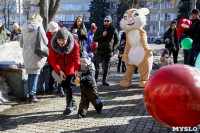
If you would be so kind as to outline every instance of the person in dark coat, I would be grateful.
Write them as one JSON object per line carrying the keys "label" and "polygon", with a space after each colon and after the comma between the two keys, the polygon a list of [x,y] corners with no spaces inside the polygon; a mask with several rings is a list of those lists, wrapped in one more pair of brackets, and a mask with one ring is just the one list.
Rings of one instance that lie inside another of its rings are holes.
{"label": "person in dark coat", "polygon": [[77,76],[80,78],[81,96],[81,101],[79,105],[78,113],[78,117],[81,118],[86,116],[87,111],[89,107],[89,102],[91,102],[95,108],[97,112],[97,113],[101,113],[102,107],[103,107],[102,103],[98,94],[97,85],[95,79],[95,68],[93,63],[92,63],[90,55],[86,53],[83,53],[82,58],[81,56],[80,62],[81,66],[79,75]]}
{"label": "person in dark coat", "polygon": [[124,52],[125,47],[126,43],[126,34],[124,31],[121,37],[120,44],[118,47],[119,53],[118,59],[119,58],[117,71],[120,72],[120,68],[122,63],[122,72],[125,72],[126,70],[125,62],[122,61],[122,57],[119,56],[122,55]]}
{"label": "person in dark coat", "polygon": [[85,27],[82,17],[78,16],[76,19],[75,23],[74,24],[71,29],[71,33],[73,34],[77,34],[78,36],[78,41],[79,39],[78,43],[80,48],[80,56],[82,52],[86,51],[85,41],[87,41],[88,37],[87,33],[87,29]]}
{"label": "person in dark coat", "polygon": [[177,23],[176,21],[172,21],[170,27],[165,33],[164,35],[165,47],[166,48],[169,50],[169,56],[170,56],[172,52],[173,56],[174,64],[179,62],[177,60],[178,56],[179,46],[178,42],[177,31],[176,26],[177,28]]}
{"label": "person in dark coat", "polygon": [[10,39],[11,41],[15,41],[19,39],[17,38],[19,34],[18,30],[17,30],[19,27],[18,23],[14,23],[13,26],[13,32],[12,30]]}
{"label": "person in dark coat", "polygon": [[58,31],[53,37],[51,41],[51,44],[49,57],[50,63],[53,68],[57,74],[61,77],[62,81],[61,86],[62,84],[63,89],[65,89],[66,95],[66,108],[63,114],[68,115],[74,110],[76,109],[76,103],[74,99],[72,94],[71,81],[72,76],[75,74],[75,76],[79,73],[80,65],[80,61],[79,46],[76,40],[74,39],[72,34],[64,27],[59,30]]}
{"label": "person in dark coat", "polygon": [[6,29],[3,25],[3,23],[0,19],[0,45],[4,43],[8,43],[10,39],[10,35],[11,35],[10,31]]}
{"label": "person in dark coat", "polygon": [[104,66],[104,68],[103,79],[102,84],[106,86],[110,86],[109,85],[106,81],[108,70],[110,62],[111,57],[112,57],[114,52],[117,48],[119,43],[119,39],[117,29],[115,29],[112,25],[111,27],[112,18],[110,16],[106,16],[104,19],[104,25],[96,30],[93,40],[93,41],[98,42],[98,46],[96,56],[96,69],[95,78],[97,83],[99,71],[100,69],[99,64],[103,62]]}
{"label": "person in dark coat", "polygon": [[[190,35],[189,35],[192,40],[193,40],[193,44],[200,42],[199,36],[200,37],[199,33],[200,33],[199,31],[200,27],[199,29],[200,23],[199,14],[199,10],[197,9],[193,9],[192,11],[191,18],[192,16],[191,22],[192,20],[192,25],[190,29]],[[190,54],[189,58],[190,57],[189,65],[195,66],[193,65],[195,65],[195,61],[197,57],[199,52],[195,50],[194,46],[190,51],[189,49]]]}

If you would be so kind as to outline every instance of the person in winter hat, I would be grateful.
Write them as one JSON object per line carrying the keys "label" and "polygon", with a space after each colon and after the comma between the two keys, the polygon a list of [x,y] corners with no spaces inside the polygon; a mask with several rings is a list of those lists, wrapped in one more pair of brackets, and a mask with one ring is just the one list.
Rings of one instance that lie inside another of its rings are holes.
{"label": "person in winter hat", "polygon": [[10,31],[6,29],[3,25],[3,23],[1,19],[0,22],[0,45],[9,41],[10,39]]}
{"label": "person in winter hat", "polygon": [[75,23],[74,24],[71,29],[71,33],[73,34],[77,34],[78,36],[78,42],[80,49],[80,56],[83,51],[86,51],[85,41],[88,39],[87,32],[87,30],[83,21],[83,18],[80,16],[79,15],[76,19]]}
{"label": "person in winter hat", "polygon": [[92,63],[90,55],[85,52],[84,52],[80,60],[81,68],[80,67],[80,72],[77,76],[77,78],[80,78],[81,96],[81,100],[79,106],[78,113],[78,117],[81,118],[86,116],[87,111],[89,107],[89,102],[91,102],[95,108],[97,112],[97,113],[101,113],[102,107],[103,107],[102,103],[98,94],[97,85],[95,79],[95,68],[93,63]]}
{"label": "person in winter hat", "polygon": [[172,65],[173,64],[172,60],[169,56],[169,50],[168,49],[164,49],[160,58],[161,63],[161,67],[169,65]]}
{"label": "person in winter hat", "polygon": [[120,44],[118,47],[119,53],[118,58],[119,58],[118,62],[118,66],[117,71],[120,72],[120,69],[122,63],[122,72],[125,72],[126,70],[125,62],[122,61],[122,57],[119,56],[122,55],[124,52],[125,47],[126,43],[126,34],[124,31],[121,37]]}
{"label": "person in winter hat", "polygon": [[[47,31],[46,35],[49,41],[48,43],[48,47],[50,50],[51,45],[51,41],[54,35],[58,32],[59,28],[59,26],[56,22],[52,21],[48,24],[48,33]],[[47,93],[50,94],[54,93],[53,92],[53,89],[54,79],[51,74],[53,70],[53,68],[50,64],[50,68],[49,72],[50,70],[49,85],[49,89]],[[61,97],[64,97],[65,95],[65,94],[61,85],[59,83],[58,86],[58,92],[59,92]],[[48,56],[47,61],[49,65],[50,63],[49,57]]]}
{"label": "person in winter hat", "polygon": [[65,115],[69,115],[72,111],[76,109],[76,103],[73,97],[72,89],[71,84],[71,79],[73,75],[77,76],[78,72],[79,74],[80,64],[80,60],[79,45],[75,39],[74,39],[72,34],[67,30],[68,29],[64,27],[58,30],[58,31],[53,37],[51,41],[51,44],[49,57],[50,63],[53,68],[58,75],[59,75],[62,80],[62,82],[61,84],[66,93],[66,108],[64,112],[62,113]]}
{"label": "person in winter hat", "polygon": [[17,30],[19,27],[18,23],[16,22],[14,23],[13,24],[13,32],[12,30],[10,39],[11,41],[15,41],[19,38],[17,38],[19,34],[18,30]]}
{"label": "person in winter hat", "polygon": [[49,32],[50,32],[53,33],[51,32],[55,33],[59,30],[59,26],[56,22],[52,21],[48,24],[48,28]]}
{"label": "person in winter hat", "polygon": [[102,81],[102,84],[105,86],[109,86],[109,85],[106,81],[108,72],[109,70],[109,66],[111,58],[114,54],[114,51],[117,50],[119,44],[119,40],[118,33],[117,29],[115,28],[111,25],[112,19],[110,16],[106,16],[104,19],[104,24],[103,26],[98,28],[95,33],[94,36],[93,40],[94,42],[98,42],[98,46],[96,56],[96,71],[95,76],[96,82],[98,81],[98,77],[100,69],[100,65],[102,62],[104,69]]}
{"label": "person in winter hat", "polygon": [[[46,62],[46,57],[42,58],[35,54],[34,49],[38,33],[39,31],[41,35],[41,37],[45,45],[49,44],[48,43],[48,40],[42,24],[42,17],[38,14],[33,14],[28,22],[24,23],[22,29],[22,34],[20,40],[20,45],[23,49],[24,66],[28,75],[28,81],[29,97],[29,101],[30,103],[35,102],[39,102],[39,101],[36,97],[37,84],[39,75],[41,70],[44,66]],[[40,29],[38,32],[38,27]]]}

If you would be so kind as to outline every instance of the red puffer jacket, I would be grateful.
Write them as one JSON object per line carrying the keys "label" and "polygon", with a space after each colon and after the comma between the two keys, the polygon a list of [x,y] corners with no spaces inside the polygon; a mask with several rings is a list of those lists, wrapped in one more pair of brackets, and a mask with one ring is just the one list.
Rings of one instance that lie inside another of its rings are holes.
{"label": "red puffer jacket", "polygon": [[64,47],[60,47],[57,43],[57,41],[56,36],[53,36],[51,43],[50,52],[49,57],[50,63],[54,70],[59,74],[60,69],[61,70],[65,73],[66,77],[68,75],[74,75],[74,71],[77,70],[79,71],[80,67],[80,59],[79,46],[77,42],[73,37],[71,33],[69,33],[69,37],[68,38],[67,43]]}
{"label": "red puffer jacket", "polygon": [[[51,40],[53,36],[50,32],[47,32],[46,35],[48,39],[48,44],[47,45],[50,50],[51,44]],[[47,61],[49,65],[50,64],[49,59],[49,57],[47,57]]]}

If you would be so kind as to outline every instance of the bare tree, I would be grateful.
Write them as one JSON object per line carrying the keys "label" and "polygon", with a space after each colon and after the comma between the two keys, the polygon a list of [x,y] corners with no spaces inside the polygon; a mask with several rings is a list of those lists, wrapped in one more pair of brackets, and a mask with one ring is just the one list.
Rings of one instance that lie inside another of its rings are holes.
{"label": "bare tree", "polygon": [[[1,0],[0,5],[0,10],[3,14],[3,17],[5,21],[5,24],[4,24],[6,28],[10,29],[10,16],[11,12],[14,8],[14,1],[10,0]],[[8,21],[8,26],[7,24]]]}
{"label": "bare tree", "polygon": [[23,10],[26,15],[26,17],[27,21],[30,17],[30,15],[34,13],[35,11],[36,13],[36,9],[37,8],[33,9],[33,5],[31,1],[32,0],[25,0],[23,4]]}
{"label": "bare tree", "polygon": [[122,0],[122,1],[124,4],[129,6],[129,8],[140,8],[144,6],[146,4],[147,0]]}
{"label": "bare tree", "polygon": [[[52,21],[59,8],[61,1],[62,0],[49,0],[49,4],[48,13],[49,11],[48,16],[48,21]],[[47,9],[47,0],[38,0],[38,4],[37,4],[33,6],[38,6],[40,9],[40,14],[43,19],[43,25],[46,30],[47,24],[47,11],[46,13]]]}
{"label": "bare tree", "polygon": [[7,27],[7,18],[6,9],[7,1],[6,0],[2,0],[0,3],[0,10],[3,14],[3,17],[5,22],[4,26]]}
{"label": "bare tree", "polygon": [[[15,5],[14,1],[9,0],[8,2],[7,0],[8,4],[7,3],[7,8],[8,22],[8,29],[10,29],[10,16],[11,12],[14,8],[14,3]],[[6,1],[6,0],[5,0],[5,1]]]}

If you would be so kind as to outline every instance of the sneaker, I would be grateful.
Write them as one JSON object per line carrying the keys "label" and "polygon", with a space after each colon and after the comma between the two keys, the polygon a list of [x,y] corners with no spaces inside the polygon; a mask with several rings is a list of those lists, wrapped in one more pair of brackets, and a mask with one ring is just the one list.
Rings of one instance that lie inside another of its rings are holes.
{"label": "sneaker", "polygon": [[72,111],[68,106],[68,109],[67,107],[63,113],[65,115],[69,115]]}
{"label": "sneaker", "polygon": [[34,95],[29,94],[29,103],[36,103],[41,101]]}
{"label": "sneaker", "polygon": [[65,95],[64,91],[61,91],[60,93],[60,97],[65,97]]}

